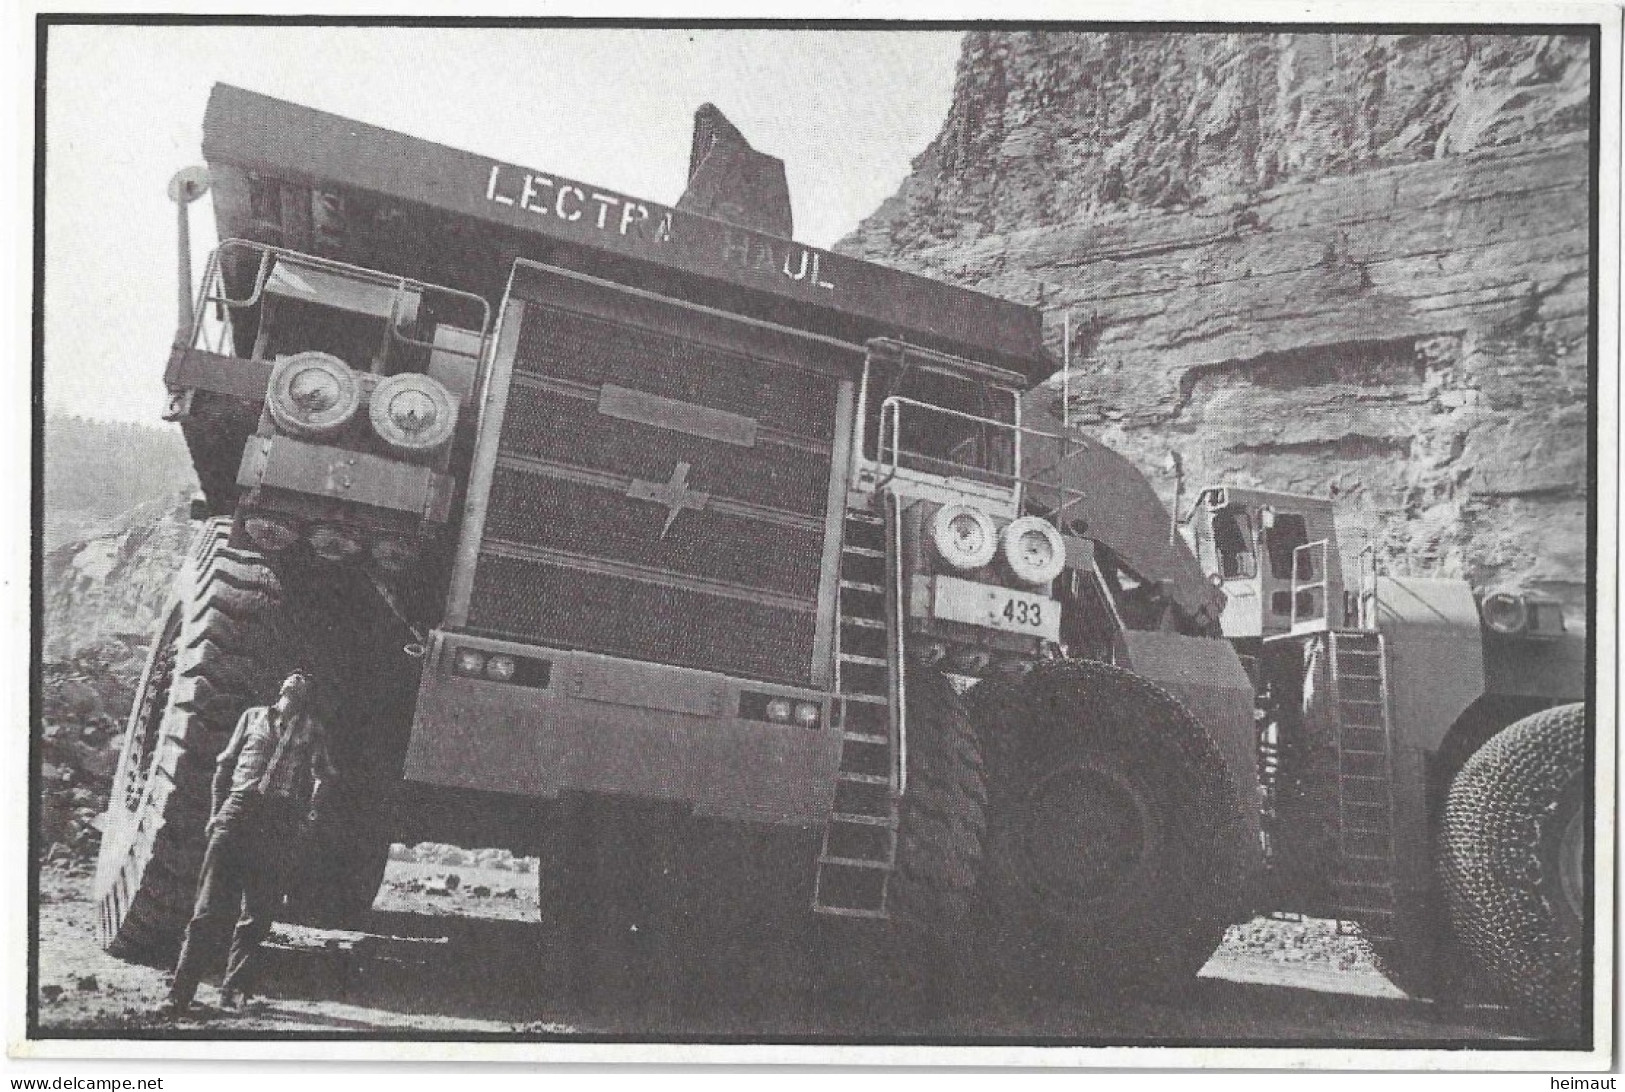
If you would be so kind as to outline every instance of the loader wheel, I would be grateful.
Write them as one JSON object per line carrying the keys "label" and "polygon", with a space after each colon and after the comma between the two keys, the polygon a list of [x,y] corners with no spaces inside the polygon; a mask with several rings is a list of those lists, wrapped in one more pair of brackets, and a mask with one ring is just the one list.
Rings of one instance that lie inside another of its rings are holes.
{"label": "loader wheel", "polygon": [[1549,709],[1519,720],[1495,735],[1468,760],[1450,787],[1441,828],[1441,879],[1459,943],[1474,964],[1508,1001],[1548,1032],[1578,1038],[1585,1009],[1586,784],[1585,777],[1586,714],[1582,704]]}
{"label": "loader wheel", "polygon": [[1090,985],[1178,986],[1194,976],[1217,947],[1240,905],[1249,846],[1243,814],[1221,753],[1203,728],[1175,698],[1146,680],[1111,665],[1082,661],[1041,666],[1020,685],[998,684],[978,690],[978,724],[988,776],[988,842],[978,901],[977,933],[990,974],[1020,976],[1014,985],[1076,992]]}
{"label": "loader wheel", "polygon": [[173,953],[190,913],[205,840],[214,762],[244,708],[274,690],[281,665],[277,654],[281,589],[278,579],[257,555],[225,546],[230,520],[213,520],[200,529],[138,688],[105,815],[94,892],[99,909],[98,939],[113,955],[162,960]]}

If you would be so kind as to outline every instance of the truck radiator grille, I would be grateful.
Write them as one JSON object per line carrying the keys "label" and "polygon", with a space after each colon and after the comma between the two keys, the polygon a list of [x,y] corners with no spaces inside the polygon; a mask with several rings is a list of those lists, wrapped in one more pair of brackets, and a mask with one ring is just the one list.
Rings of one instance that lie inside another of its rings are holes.
{"label": "truck radiator grille", "polygon": [[666,587],[646,581],[581,572],[575,568],[488,556],[482,564],[473,599],[487,625],[494,630],[559,645],[706,670],[719,670],[744,677],[804,683],[813,639],[814,616],[811,612],[783,610],[748,602]]}
{"label": "truck radiator grille", "polygon": [[668,481],[675,463],[682,460],[697,468],[704,463],[710,476],[705,485],[695,485],[692,473],[689,487],[710,490],[713,495],[814,516],[822,521],[827,494],[829,469],[827,451],[796,446],[788,439],[777,442],[759,440],[754,449],[725,444],[630,421],[617,421],[615,428],[605,428],[608,419],[598,410],[598,387],[579,394],[537,389],[516,383],[510,394],[501,443],[503,453],[656,481]]}
{"label": "truck radiator grille", "polygon": [[466,620],[472,630],[544,644],[795,684],[810,682],[837,380],[714,344],[530,303],[519,340]]}
{"label": "truck radiator grille", "polygon": [[833,435],[835,383],[828,377],[716,345],[565,310],[530,308],[515,360],[516,371],[597,386],[612,383],[755,418],[764,426],[828,442]]}

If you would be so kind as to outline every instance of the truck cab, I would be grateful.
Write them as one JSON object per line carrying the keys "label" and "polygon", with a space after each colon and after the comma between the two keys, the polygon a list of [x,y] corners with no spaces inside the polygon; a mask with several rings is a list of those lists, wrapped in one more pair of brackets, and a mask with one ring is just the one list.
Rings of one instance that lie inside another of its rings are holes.
{"label": "truck cab", "polygon": [[[329,562],[353,562],[392,582],[417,576],[443,558],[457,485],[452,465],[467,454],[477,427],[473,402],[490,325],[489,305],[472,294],[354,267],[258,241],[227,240],[211,255],[191,330],[172,352],[165,378],[172,392],[168,418],[180,422],[198,465],[209,512],[235,511],[240,543],[278,556],[298,546]],[[234,463],[214,453],[231,446],[241,453]]]}

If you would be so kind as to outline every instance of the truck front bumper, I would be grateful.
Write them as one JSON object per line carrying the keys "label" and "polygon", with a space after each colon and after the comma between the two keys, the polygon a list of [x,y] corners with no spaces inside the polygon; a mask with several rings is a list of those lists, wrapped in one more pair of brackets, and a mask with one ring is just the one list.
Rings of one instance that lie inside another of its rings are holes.
{"label": "truck front bumper", "polygon": [[[602,793],[689,804],[698,815],[792,825],[822,824],[832,807],[841,744],[838,709],[830,694],[681,668],[438,631],[432,637],[421,683],[405,768],[406,780],[432,785],[554,799],[566,792]],[[517,657],[520,667],[507,682],[460,672],[457,656],[466,651]],[[816,703],[821,713],[815,726],[768,721],[761,713],[766,697]]]}

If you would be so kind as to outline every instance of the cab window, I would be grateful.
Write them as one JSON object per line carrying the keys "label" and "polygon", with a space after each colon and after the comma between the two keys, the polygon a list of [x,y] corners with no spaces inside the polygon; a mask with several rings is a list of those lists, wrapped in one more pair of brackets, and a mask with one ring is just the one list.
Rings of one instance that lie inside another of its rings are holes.
{"label": "cab window", "polygon": [[261,319],[253,355],[258,359],[274,360],[280,357],[313,350],[333,354],[354,369],[382,371],[390,343],[388,325],[391,320],[415,322],[417,298],[387,286],[281,258],[272,266],[263,289]]}
{"label": "cab window", "polygon": [[1211,519],[1213,545],[1217,556],[1219,574],[1226,579],[1249,578],[1257,576],[1257,569],[1252,522],[1246,510],[1237,504],[1213,512]]}
{"label": "cab window", "polygon": [[[1009,426],[1015,423],[1015,391],[921,367],[876,367],[870,372],[865,427],[865,453],[870,460],[891,461],[894,443],[899,465],[933,474],[1008,478],[1014,474],[1014,434]],[[911,401],[901,406],[900,414],[887,422],[884,451],[880,450],[883,404],[894,395]],[[935,412],[934,407],[953,412]]]}
{"label": "cab window", "polygon": [[[1308,543],[1306,519],[1302,514],[1276,513],[1273,518],[1273,524],[1265,529],[1266,550],[1269,558],[1271,576],[1275,579],[1288,580],[1292,578],[1295,552],[1297,548]],[[1308,579],[1308,573],[1300,573],[1300,579]]]}

